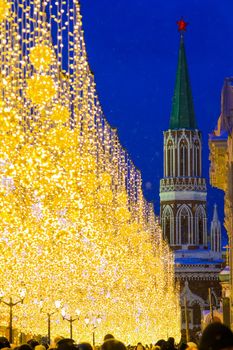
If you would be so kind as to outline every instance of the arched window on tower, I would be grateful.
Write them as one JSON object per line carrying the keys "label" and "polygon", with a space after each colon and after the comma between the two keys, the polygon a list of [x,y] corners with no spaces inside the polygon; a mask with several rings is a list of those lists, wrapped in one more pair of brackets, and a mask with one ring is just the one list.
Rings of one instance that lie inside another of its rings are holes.
{"label": "arched window on tower", "polygon": [[206,230],[206,215],[203,206],[199,206],[196,211],[195,217],[196,231],[196,244],[201,245],[203,245],[205,241],[204,236],[205,238]]}
{"label": "arched window on tower", "polygon": [[170,140],[169,139],[167,146],[167,168],[168,166],[167,171],[167,176],[173,176],[173,142]]}
{"label": "arched window on tower", "polygon": [[181,244],[184,245],[189,244],[190,242],[191,224],[191,218],[192,214],[189,208],[185,205],[183,205],[178,214],[179,231],[180,235]]}
{"label": "arched window on tower", "polygon": [[172,210],[170,206],[166,206],[163,212],[162,222],[163,232],[163,238],[166,239],[169,244],[172,244],[173,242],[173,214]]}
{"label": "arched window on tower", "polygon": [[184,139],[183,138],[180,142],[179,148],[180,154],[179,160],[180,164],[180,176],[188,176],[188,145],[186,140]]}
{"label": "arched window on tower", "polygon": [[194,162],[193,166],[194,172],[194,176],[200,176],[200,147],[199,142],[197,139],[194,143]]}

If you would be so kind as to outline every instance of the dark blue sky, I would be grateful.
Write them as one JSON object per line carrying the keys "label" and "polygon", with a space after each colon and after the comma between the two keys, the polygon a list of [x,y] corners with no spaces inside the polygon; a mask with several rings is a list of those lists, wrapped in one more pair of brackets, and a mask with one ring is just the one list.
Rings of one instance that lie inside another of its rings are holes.
{"label": "dark blue sky", "polygon": [[[208,135],[215,127],[220,111],[220,95],[224,77],[233,75],[233,0],[227,0],[111,0],[80,0],[85,38],[90,65],[94,73],[100,100],[106,117],[112,126],[117,127],[121,143],[128,151],[134,163],[142,172],[144,193],[147,199],[154,202],[156,213],[159,213],[159,181],[163,174],[163,131],[168,129],[172,97],[174,89],[178,55],[179,39],[176,22],[182,16],[189,23],[185,37],[185,43],[192,89],[197,125],[202,132],[204,149],[203,158],[204,177],[209,178],[209,166]],[[214,190],[208,187],[208,211],[212,218],[212,205],[217,201],[220,217],[223,221],[223,193],[219,190]]]}

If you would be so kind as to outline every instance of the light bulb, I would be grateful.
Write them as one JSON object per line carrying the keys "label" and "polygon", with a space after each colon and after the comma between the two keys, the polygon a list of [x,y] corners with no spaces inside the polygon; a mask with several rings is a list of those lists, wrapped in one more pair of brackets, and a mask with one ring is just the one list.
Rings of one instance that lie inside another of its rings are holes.
{"label": "light bulb", "polygon": [[19,291],[21,292],[19,293],[21,298],[24,299],[26,294],[26,290],[27,289],[23,288]]}
{"label": "light bulb", "polygon": [[81,312],[79,309],[76,309],[75,312],[77,316],[80,316]]}
{"label": "light bulb", "polygon": [[56,300],[55,302],[55,306],[57,309],[60,308],[61,304],[61,301],[60,300]]}
{"label": "light bulb", "polygon": [[66,316],[66,312],[65,309],[62,309],[61,311],[62,317],[65,317]]}

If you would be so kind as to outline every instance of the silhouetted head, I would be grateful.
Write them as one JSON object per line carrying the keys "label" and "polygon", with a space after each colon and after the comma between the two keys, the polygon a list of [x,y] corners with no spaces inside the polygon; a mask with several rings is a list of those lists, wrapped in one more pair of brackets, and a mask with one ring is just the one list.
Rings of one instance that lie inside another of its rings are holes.
{"label": "silhouetted head", "polygon": [[101,345],[101,350],[126,350],[126,346],[121,342],[115,339],[110,339],[106,341]]}
{"label": "silhouetted head", "polygon": [[0,349],[5,348],[10,348],[10,344],[7,338],[5,337],[0,337]]}
{"label": "silhouetted head", "polygon": [[74,350],[76,345],[75,346],[75,341],[72,339],[68,338],[64,338],[62,339],[57,342],[57,349],[60,350]]}
{"label": "silhouetted head", "polygon": [[157,341],[155,345],[158,345],[159,346],[161,350],[166,350],[167,348],[167,341],[163,340],[165,339],[159,339],[161,340]]}
{"label": "silhouetted head", "polygon": [[93,349],[90,343],[85,342],[81,342],[83,343],[80,343],[76,345],[75,346],[76,349],[79,350],[93,350]]}
{"label": "silhouetted head", "polygon": [[32,349],[30,345],[26,343],[27,344],[24,344],[20,345],[18,349],[21,350],[31,350]]}
{"label": "silhouetted head", "polygon": [[59,335],[58,335],[54,338],[53,342],[56,346],[57,344],[60,340],[64,339],[64,337]]}
{"label": "silhouetted head", "polygon": [[203,332],[203,333],[200,340],[199,346],[199,350],[219,350],[228,348],[232,348],[233,350],[233,334],[231,330],[226,326],[219,322],[215,322],[208,325]]}
{"label": "silhouetted head", "polygon": [[34,350],[35,346],[39,345],[39,342],[38,341],[34,339],[29,339],[31,340],[27,341],[27,343],[31,348],[32,349]]}
{"label": "silhouetted head", "polygon": [[109,333],[110,334],[106,334],[104,337],[104,341],[111,339],[114,339],[114,336],[113,335]]}
{"label": "silhouetted head", "polygon": [[162,345],[167,342],[163,339],[161,339],[157,341],[155,345],[157,345],[161,347],[161,345]]}
{"label": "silhouetted head", "polygon": [[173,337],[169,337],[167,341],[168,348],[170,349],[174,349],[175,347],[175,339]]}

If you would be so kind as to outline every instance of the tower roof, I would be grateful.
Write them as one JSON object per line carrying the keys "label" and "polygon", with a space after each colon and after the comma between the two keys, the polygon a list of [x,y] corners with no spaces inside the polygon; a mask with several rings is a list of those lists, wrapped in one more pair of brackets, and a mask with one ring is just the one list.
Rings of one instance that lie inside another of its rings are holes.
{"label": "tower roof", "polygon": [[179,51],[178,66],[176,75],[176,79],[175,88],[172,105],[172,109],[170,119],[170,129],[197,129],[192,98],[191,87],[189,79],[187,62],[186,58],[184,42],[183,31],[181,31],[180,38],[180,46]]}

